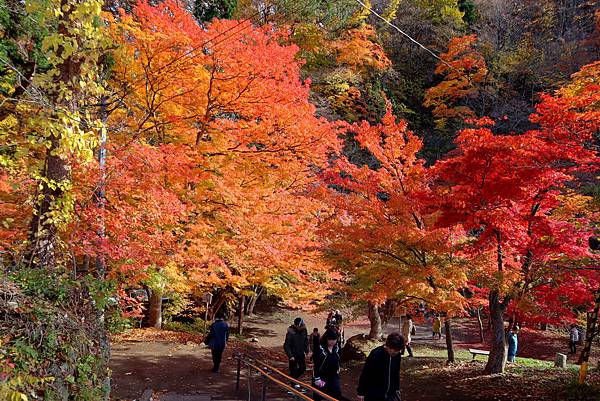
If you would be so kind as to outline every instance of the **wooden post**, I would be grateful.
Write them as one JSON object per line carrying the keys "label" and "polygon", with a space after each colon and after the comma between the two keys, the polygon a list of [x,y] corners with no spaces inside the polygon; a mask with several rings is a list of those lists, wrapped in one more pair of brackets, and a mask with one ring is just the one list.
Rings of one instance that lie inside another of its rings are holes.
{"label": "wooden post", "polygon": [[267,379],[264,375],[263,377],[262,389],[261,400],[262,401],[266,401],[267,383]]}

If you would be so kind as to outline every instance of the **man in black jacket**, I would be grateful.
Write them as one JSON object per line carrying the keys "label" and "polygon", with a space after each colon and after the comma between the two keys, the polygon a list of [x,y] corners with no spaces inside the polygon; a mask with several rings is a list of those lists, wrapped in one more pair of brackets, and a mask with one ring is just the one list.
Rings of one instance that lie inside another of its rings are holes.
{"label": "man in black jacket", "polygon": [[405,346],[403,337],[398,333],[391,333],[386,340],[385,345],[378,347],[371,351],[366,361],[360,376],[357,391],[359,401],[400,401],[400,374],[401,354],[403,354]]}
{"label": "man in black jacket", "polygon": [[289,359],[289,364],[290,376],[297,379],[306,371],[306,367],[305,356],[309,351],[307,330],[302,319],[298,317],[294,320],[294,324],[288,327],[288,328],[284,344],[284,349],[286,354]]}
{"label": "man in black jacket", "polygon": [[224,320],[224,313],[219,311],[215,316],[215,321],[210,325],[209,333],[205,339],[205,343],[211,350],[213,362],[213,367],[212,372],[217,373],[219,370],[223,354],[229,335],[229,326]]}

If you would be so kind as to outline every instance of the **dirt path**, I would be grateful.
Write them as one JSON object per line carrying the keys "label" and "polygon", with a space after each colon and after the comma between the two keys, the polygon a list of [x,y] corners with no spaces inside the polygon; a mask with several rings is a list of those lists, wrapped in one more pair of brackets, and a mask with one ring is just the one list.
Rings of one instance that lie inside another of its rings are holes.
{"label": "dirt path", "polygon": [[[258,343],[235,340],[225,353],[220,374],[210,373],[211,361],[209,350],[202,345],[200,336],[150,330],[135,330],[128,335],[116,337],[113,342],[111,366],[113,373],[113,400],[135,400],[148,388],[161,395],[161,400],[193,400],[192,395],[204,400],[209,395],[215,400],[227,401],[245,399],[260,401],[261,380],[257,377],[249,378],[244,370],[240,391],[235,391],[236,363],[232,358],[234,348],[244,351],[287,371],[287,364],[282,345],[287,328],[296,316],[303,316],[309,330],[315,327],[322,329],[326,314],[300,314],[295,311],[279,310],[274,313],[263,313],[247,319],[244,332],[246,338],[257,337]],[[556,400],[556,392],[573,380],[573,372],[554,370],[545,372],[523,369],[518,366],[510,367],[507,376],[482,376],[484,361],[464,361],[452,368],[445,367],[445,358],[426,357],[426,348],[445,348],[445,340],[431,340],[430,322],[417,321],[417,334],[413,339],[415,358],[403,358],[401,384],[404,401],[422,401],[453,400],[457,401],[530,399],[541,400]],[[561,351],[564,345],[561,333],[542,332],[523,330],[520,341],[520,356],[553,359],[556,351]],[[473,319],[456,321],[453,333],[456,348],[489,347],[479,342],[477,326]],[[344,398],[356,400],[355,391],[362,364],[344,364],[341,374]],[[368,332],[368,321],[346,322],[346,339],[356,334]],[[269,388],[268,400],[286,400],[283,392]],[[398,330],[398,321],[393,321],[384,328],[385,333]],[[537,395],[531,397],[533,388],[537,388]],[[187,394],[189,398],[184,398],[175,394]],[[593,361],[599,356],[595,350]],[[310,375],[306,374],[304,379],[309,380]]]}
{"label": "dirt path", "polygon": [[[235,391],[235,377],[236,365],[232,358],[231,346],[226,352],[221,373],[217,374],[210,372],[211,363],[210,352],[201,343],[201,337],[180,335],[174,337],[167,334],[150,330],[141,330],[132,335],[117,337],[113,343],[111,365],[113,372],[113,400],[132,400],[137,398],[147,389],[152,389],[155,393],[166,394],[212,394],[214,399],[224,400],[239,399],[241,394]],[[286,310],[279,310],[271,313],[264,313],[248,318],[245,323],[244,338],[255,337],[259,340],[250,352],[263,352],[269,360],[286,371],[287,367],[282,350],[282,345],[286,330],[295,317],[302,316],[309,330],[316,326],[322,331],[327,313],[309,314]],[[342,375],[351,379],[343,381],[343,391],[347,398],[354,399],[357,378],[360,373],[361,365],[344,366]],[[370,324],[365,320],[345,323],[346,339],[356,334],[368,332]],[[429,328],[419,323],[414,343],[426,343],[443,345],[443,340],[431,340]],[[407,382],[405,391],[411,400],[420,391]],[[399,324],[395,321],[383,328],[385,332],[397,331]],[[410,361],[409,366],[420,364]],[[418,398],[424,400],[438,398]]]}

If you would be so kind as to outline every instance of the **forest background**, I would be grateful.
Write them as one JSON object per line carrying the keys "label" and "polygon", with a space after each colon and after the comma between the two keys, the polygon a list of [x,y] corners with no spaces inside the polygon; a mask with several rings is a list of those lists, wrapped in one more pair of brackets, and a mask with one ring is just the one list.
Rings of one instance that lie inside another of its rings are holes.
{"label": "forest background", "polygon": [[150,325],[162,326],[162,298],[169,296],[174,315],[207,292],[214,294],[209,313],[225,307],[239,315],[239,327],[260,296],[271,295],[292,306],[315,307],[327,298],[369,312],[372,338],[381,335],[381,319],[422,302],[452,318],[477,309],[491,317],[495,341],[486,372],[503,372],[506,360],[505,317],[513,324],[566,323],[585,317],[600,289],[597,254],[591,251],[587,240],[597,234],[598,209],[597,156],[600,121],[600,14],[597,2],[573,0],[513,1],[478,0],[354,1],[183,1],[147,2],[31,0],[1,2],[0,207],[0,263],[2,267],[2,393],[44,392],[48,400],[83,393],[92,398],[107,394],[108,342],[105,329],[120,330],[140,309],[131,289],[148,288],[150,295]]}

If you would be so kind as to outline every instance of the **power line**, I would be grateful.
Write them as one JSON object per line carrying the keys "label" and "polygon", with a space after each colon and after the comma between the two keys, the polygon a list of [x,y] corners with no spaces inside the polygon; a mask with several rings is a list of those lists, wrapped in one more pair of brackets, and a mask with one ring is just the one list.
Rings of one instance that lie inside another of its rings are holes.
{"label": "power line", "polygon": [[[213,42],[213,47],[225,42],[230,38],[240,33],[248,27],[247,22],[260,15],[263,11],[259,9],[248,17],[222,32],[212,37],[200,44],[183,53],[166,64],[160,67],[162,69],[168,68],[194,53],[195,52],[200,49],[204,49],[209,43]],[[302,8],[300,5],[296,8],[292,7],[292,12],[305,11],[310,4],[306,3]],[[128,85],[128,87],[132,87],[144,81],[147,78],[144,76]],[[240,26],[242,27],[238,31],[234,32],[217,42],[214,42],[216,39],[234,30]]]}
{"label": "power line", "polygon": [[458,72],[460,72],[455,68],[439,56],[434,52],[413,38],[408,34],[402,30],[397,26],[379,14],[371,8],[365,4],[362,0],[354,0],[364,8],[384,22],[396,30],[411,41],[426,51],[430,54],[435,58],[450,68]]}

